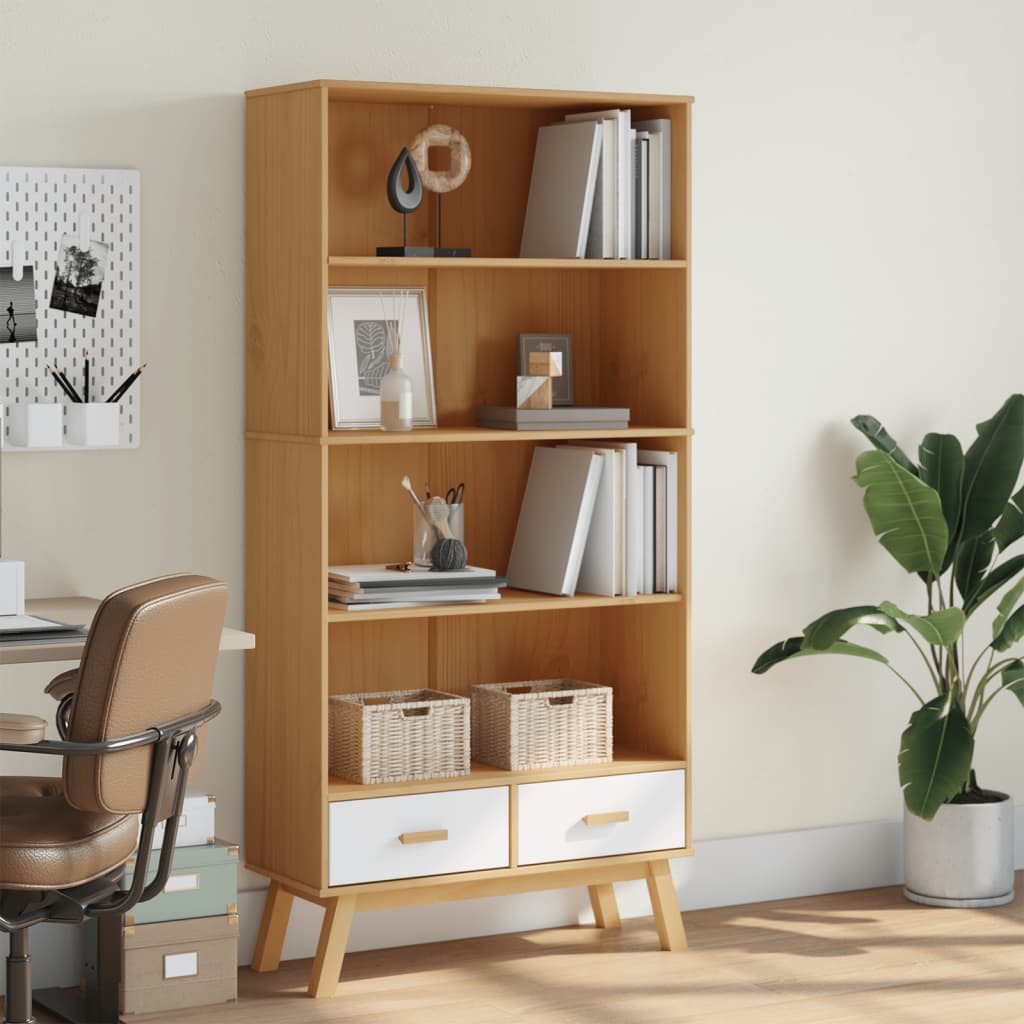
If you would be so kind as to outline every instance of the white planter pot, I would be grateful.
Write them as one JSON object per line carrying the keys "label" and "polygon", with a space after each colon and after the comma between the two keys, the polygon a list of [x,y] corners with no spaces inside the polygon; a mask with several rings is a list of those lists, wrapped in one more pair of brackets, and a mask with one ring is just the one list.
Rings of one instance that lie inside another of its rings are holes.
{"label": "white planter pot", "polygon": [[912,901],[933,906],[970,907],[996,906],[1011,902],[1014,897],[1014,839],[1013,802],[1007,794],[997,794],[1003,798],[999,802],[943,805],[930,823],[904,809],[904,834],[905,896]]}

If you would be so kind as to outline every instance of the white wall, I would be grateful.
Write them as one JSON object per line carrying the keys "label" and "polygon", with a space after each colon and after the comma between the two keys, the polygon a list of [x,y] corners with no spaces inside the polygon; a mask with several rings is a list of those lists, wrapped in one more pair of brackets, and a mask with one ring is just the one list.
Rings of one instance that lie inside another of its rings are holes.
{"label": "white wall", "polygon": [[[190,567],[225,578],[233,587],[230,622],[243,621],[243,89],[320,77],[691,93],[695,95],[694,192],[695,485],[694,636],[695,831],[698,840],[889,818],[899,811],[894,755],[911,700],[875,666],[811,658],[757,679],[748,670],[758,651],[833,606],[884,599],[917,602],[917,592],[873,540],[849,477],[859,444],[846,419],[862,410],[876,413],[909,448],[930,428],[966,433],[1024,381],[1018,295],[1024,264],[1024,193],[1021,189],[1024,7],[1016,2],[757,0],[584,0],[328,2],[320,0],[148,3],[3,0],[0,16],[0,164],[136,167],[143,179],[143,446],[135,452],[4,456],[2,506],[5,550],[27,560],[30,594],[93,593],[160,571]],[[242,657],[225,655],[216,690],[227,708],[199,780],[218,793],[223,834],[242,837]],[[1022,712],[1008,703],[982,729],[981,779],[1024,797],[1024,764],[1018,756]],[[1,706],[50,714],[37,691],[48,676],[38,669],[4,667]]]}

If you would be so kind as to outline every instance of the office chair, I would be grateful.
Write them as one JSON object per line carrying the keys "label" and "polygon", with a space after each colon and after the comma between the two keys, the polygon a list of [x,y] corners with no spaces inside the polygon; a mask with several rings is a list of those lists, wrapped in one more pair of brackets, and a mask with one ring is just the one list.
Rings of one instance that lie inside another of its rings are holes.
{"label": "office chair", "polygon": [[[101,602],[94,617],[79,668],[56,678],[48,689],[59,701],[57,723],[61,741],[44,741],[45,722],[37,717],[0,715],[0,750],[62,756],[63,777],[0,777],[0,930],[10,933],[10,953],[7,960],[6,1022],[13,1024],[33,1022],[28,927],[43,921],[76,924],[88,919],[121,914],[162,892],[169,874],[186,784],[206,724],[220,712],[220,704],[211,699],[215,666],[226,607],[227,589],[223,583],[201,575],[179,574],[145,582],[116,591]],[[136,854],[132,886],[122,889],[123,864]],[[166,821],[161,850],[153,850],[154,829]],[[146,884],[151,855],[157,862],[155,876]]]}

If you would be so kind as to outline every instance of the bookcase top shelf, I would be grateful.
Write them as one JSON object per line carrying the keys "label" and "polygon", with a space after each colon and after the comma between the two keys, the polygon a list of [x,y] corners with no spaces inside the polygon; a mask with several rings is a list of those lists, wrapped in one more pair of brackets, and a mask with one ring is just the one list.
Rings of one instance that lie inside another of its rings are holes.
{"label": "bookcase top shelf", "polygon": [[312,80],[304,82],[246,91],[247,98],[318,88],[326,89],[329,99],[333,101],[374,102],[383,103],[408,102],[480,106],[547,107],[564,108],[568,106],[595,107],[671,105],[693,103],[693,96],[674,95],[492,87],[328,80]]}
{"label": "bookcase top shelf", "polygon": [[632,271],[655,270],[679,270],[688,268],[688,261],[680,259],[574,259],[502,257],[464,258],[346,256],[328,257],[328,266],[340,268],[378,269],[391,268],[444,270],[448,269],[517,270],[626,270]]}
{"label": "bookcase top shelf", "polygon": [[329,623],[348,623],[387,620],[486,615],[544,611],[570,611],[576,609],[611,607],[634,607],[648,605],[677,604],[683,600],[679,593],[658,593],[629,597],[596,595],[577,592],[573,597],[553,596],[505,588],[499,600],[473,604],[445,605],[440,604],[398,609],[348,611],[332,606],[328,606],[327,619]]}
{"label": "bookcase top shelf", "polygon": [[581,440],[640,440],[646,438],[670,438],[691,436],[694,429],[687,427],[651,427],[641,426],[622,429],[538,430],[503,430],[473,426],[416,429],[408,432],[389,432],[371,429],[361,430],[332,431],[324,438],[314,436],[279,434],[254,431],[247,432],[246,437],[250,440],[281,441],[338,446],[416,445],[427,444],[560,441]]}

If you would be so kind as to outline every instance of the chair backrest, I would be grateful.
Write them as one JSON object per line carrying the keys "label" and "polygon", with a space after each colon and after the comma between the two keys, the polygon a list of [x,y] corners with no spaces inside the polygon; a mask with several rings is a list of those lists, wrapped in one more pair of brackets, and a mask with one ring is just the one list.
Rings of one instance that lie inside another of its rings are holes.
{"label": "chair backrest", "polygon": [[[93,619],[80,668],[79,681],[72,709],[68,739],[77,742],[96,742],[121,737],[170,722],[204,708],[211,699],[215,666],[227,602],[227,585],[206,576],[177,574],[140,583],[112,593],[102,601]],[[80,810],[138,814],[146,806],[152,747],[93,757],[67,757],[64,764],[65,796],[69,803]]]}

